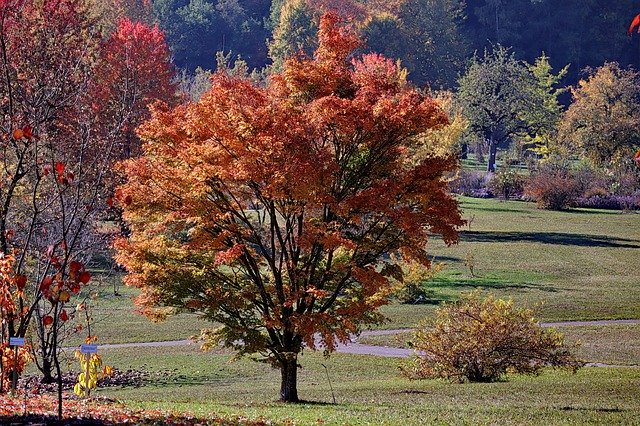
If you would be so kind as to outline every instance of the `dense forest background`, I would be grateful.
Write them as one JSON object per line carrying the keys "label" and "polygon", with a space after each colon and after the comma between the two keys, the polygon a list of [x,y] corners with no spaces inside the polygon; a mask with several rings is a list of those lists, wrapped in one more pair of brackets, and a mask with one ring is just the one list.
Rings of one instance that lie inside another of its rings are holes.
{"label": "dense forest background", "polygon": [[269,66],[277,67],[287,55],[300,51],[311,52],[315,43],[315,28],[320,15],[328,9],[336,10],[355,25],[366,42],[362,49],[380,52],[392,58],[399,58],[410,73],[409,77],[416,85],[451,89],[465,69],[470,57],[498,44],[511,48],[517,58],[531,63],[544,52],[555,70],[570,65],[564,84],[575,84],[585,67],[597,67],[610,60],[640,68],[640,35],[627,35],[627,29],[632,19],[640,10],[640,0],[605,1],[601,0],[354,0],[153,0],[150,19],[158,23],[166,35],[177,66],[192,74],[197,68],[212,70],[216,68],[216,52],[230,53],[232,58],[241,57],[251,69],[262,69]]}

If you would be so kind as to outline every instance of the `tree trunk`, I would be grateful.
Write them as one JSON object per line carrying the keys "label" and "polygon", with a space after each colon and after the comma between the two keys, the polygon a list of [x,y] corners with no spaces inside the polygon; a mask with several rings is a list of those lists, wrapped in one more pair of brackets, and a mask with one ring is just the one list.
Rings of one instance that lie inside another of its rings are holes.
{"label": "tree trunk", "polygon": [[48,384],[54,383],[55,379],[52,374],[53,370],[53,366],[51,361],[48,357],[44,356],[42,362],[42,368],[41,370],[42,374],[41,383]]}
{"label": "tree trunk", "polygon": [[487,168],[487,172],[494,173],[496,170],[496,168],[497,145],[498,145],[496,141],[492,139],[489,144],[489,156]]}
{"label": "tree trunk", "polygon": [[281,381],[280,400],[283,402],[299,402],[297,390],[297,358],[292,359],[287,359],[281,363]]}
{"label": "tree trunk", "polygon": [[460,148],[460,158],[463,159],[467,159],[468,157],[468,152],[469,148],[467,143],[463,143]]}

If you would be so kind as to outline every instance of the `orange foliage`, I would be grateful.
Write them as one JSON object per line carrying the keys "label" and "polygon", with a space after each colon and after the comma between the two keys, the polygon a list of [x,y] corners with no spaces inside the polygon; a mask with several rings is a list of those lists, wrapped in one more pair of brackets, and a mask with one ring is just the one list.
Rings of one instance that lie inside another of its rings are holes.
{"label": "orange foliage", "polygon": [[457,241],[456,227],[463,223],[456,201],[448,194],[445,176],[458,166],[452,157],[428,157],[415,165],[410,148],[424,131],[447,123],[446,115],[435,101],[411,87],[396,64],[378,55],[353,57],[360,40],[333,14],[323,16],[319,33],[320,45],[313,58],[295,58],[286,62],[282,74],[272,75],[266,88],[221,70],[212,77],[212,88],[198,102],[169,110],[155,108],[151,119],[139,129],[144,155],[122,163],[128,180],[115,194],[132,232],[129,238],[116,241],[117,260],[128,269],[127,284],[143,288],[142,308],[153,316],[161,305],[198,312],[225,327],[211,334],[242,353],[262,353],[274,364],[283,368],[293,362],[305,343],[310,348],[321,347],[330,352],[365,325],[382,320],[376,308],[386,303],[391,286],[388,278],[379,272],[379,264],[396,262],[385,255],[391,254],[429,264],[425,249],[429,233],[439,233],[448,245]]}

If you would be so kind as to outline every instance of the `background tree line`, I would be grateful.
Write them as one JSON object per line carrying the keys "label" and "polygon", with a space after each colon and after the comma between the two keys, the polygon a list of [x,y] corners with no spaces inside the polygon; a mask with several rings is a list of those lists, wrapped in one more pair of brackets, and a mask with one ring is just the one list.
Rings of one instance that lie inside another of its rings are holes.
{"label": "background tree line", "polygon": [[315,32],[320,15],[328,9],[335,10],[355,21],[365,39],[363,48],[401,59],[410,72],[409,79],[417,85],[431,84],[436,87],[453,87],[465,67],[466,61],[475,51],[481,52],[495,44],[511,47],[517,58],[532,62],[544,52],[556,68],[572,64],[566,76],[569,83],[575,83],[586,66],[596,67],[607,61],[616,61],[623,66],[640,64],[640,41],[627,36],[626,30],[633,16],[640,11],[640,2],[636,0],[622,0],[614,2],[568,0],[563,2],[548,0],[398,0],[385,2],[373,0],[156,0],[152,2],[152,19],[158,23],[166,35],[177,65],[192,72],[197,68],[214,69],[216,65],[215,53],[222,50],[242,57],[251,69],[281,63],[284,56],[299,51],[312,52],[316,43]]}

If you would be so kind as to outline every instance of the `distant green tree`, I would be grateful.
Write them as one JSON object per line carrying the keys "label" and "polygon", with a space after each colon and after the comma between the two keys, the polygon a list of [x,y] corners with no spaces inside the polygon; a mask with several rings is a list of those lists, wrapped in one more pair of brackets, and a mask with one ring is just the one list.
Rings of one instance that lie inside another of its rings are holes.
{"label": "distant green tree", "polygon": [[526,63],[515,59],[514,54],[507,49],[499,45],[491,51],[485,51],[483,58],[474,57],[465,73],[459,80],[458,100],[468,121],[471,131],[486,141],[489,151],[487,171],[495,172],[497,151],[499,147],[507,147],[512,139],[529,131],[533,126],[538,127],[537,123],[531,121],[534,116],[533,111],[538,111],[544,108],[544,100],[536,91],[538,83]]}
{"label": "distant green tree", "polygon": [[532,65],[528,65],[529,70],[535,78],[537,84],[533,86],[534,96],[542,101],[541,107],[524,111],[524,119],[529,126],[531,135],[525,137],[525,145],[534,152],[545,157],[549,155],[551,151],[557,149],[557,127],[563,112],[563,107],[557,98],[568,89],[562,87],[558,87],[569,69],[568,65],[555,74],[547,56],[542,54]]}
{"label": "distant green tree", "polygon": [[264,21],[268,17],[270,4],[269,0],[154,0],[153,5],[154,15],[167,35],[176,64],[192,72],[198,67],[206,69],[214,69],[216,64],[216,52],[221,51],[230,52],[243,58],[251,68],[260,68],[267,63],[267,52],[265,41],[269,35],[264,25]]}
{"label": "distant green tree", "polygon": [[453,87],[460,72],[464,67],[464,63],[470,49],[468,39],[460,32],[460,25],[464,18],[464,2],[459,0],[405,0],[397,8],[396,14],[380,13],[367,20],[363,26],[363,34],[369,49],[383,54],[389,57],[401,59],[402,63],[409,71],[409,79],[414,83],[422,86]]}
{"label": "distant green tree", "polygon": [[273,62],[273,66],[276,70],[280,69],[286,59],[294,54],[303,53],[308,56],[311,56],[317,47],[318,42],[317,37],[317,28],[319,16],[318,12],[311,8],[306,0],[284,0],[280,10],[276,13],[272,11],[272,17],[277,17],[278,21],[275,25],[273,32],[273,36],[269,43],[269,56]]}
{"label": "distant green tree", "polygon": [[470,36],[473,48],[479,50],[497,43],[507,46],[511,46],[519,57],[531,62],[544,52],[554,59],[556,67],[560,64],[572,64],[566,78],[572,81],[578,80],[580,71],[587,66],[597,67],[606,61],[615,60],[623,64],[633,64],[639,66],[638,44],[640,40],[637,36],[630,40],[627,36],[626,30],[632,18],[640,8],[640,3],[636,0],[619,0],[613,1],[587,0],[466,0],[466,19],[462,24],[462,31]]}

